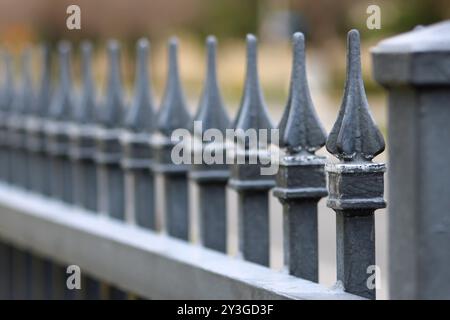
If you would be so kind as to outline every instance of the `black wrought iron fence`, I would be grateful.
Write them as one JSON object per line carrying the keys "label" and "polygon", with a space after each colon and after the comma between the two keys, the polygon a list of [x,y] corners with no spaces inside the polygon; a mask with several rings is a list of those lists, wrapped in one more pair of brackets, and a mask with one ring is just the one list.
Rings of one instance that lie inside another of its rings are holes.
{"label": "black wrought iron fence", "polygon": [[[159,111],[155,108],[148,72],[149,42],[144,39],[138,40],[135,89],[131,106],[125,107],[120,69],[120,44],[110,40],[107,49],[109,62],[106,95],[100,104],[96,98],[91,61],[92,46],[87,41],[81,45],[82,71],[81,94],[74,94],[70,64],[72,48],[69,42],[59,43],[58,80],[54,87],[50,80],[50,48],[43,46],[41,81],[37,89],[32,86],[29,51],[23,53],[20,83],[13,79],[10,56],[4,52],[0,118],[0,163],[2,184],[0,188],[1,292],[2,298],[75,298],[75,292],[82,298],[98,299],[104,297],[125,298],[128,292],[144,298],[342,298],[375,298],[375,288],[369,279],[375,266],[374,211],[387,205],[383,198],[385,164],[373,162],[373,158],[384,150],[384,141],[370,114],[361,73],[359,33],[354,29],[348,33],[347,76],[342,104],[332,131],[327,135],[317,115],[309,92],[305,62],[305,41],[301,32],[293,35],[293,60],[289,95],[283,117],[277,126],[269,118],[257,72],[257,39],[252,35],[247,36],[247,67],[244,91],[237,117],[231,121],[222,101],[216,73],[216,38],[207,38],[207,72],[198,110],[193,117],[187,109],[178,68],[177,38],[170,39],[168,46],[169,64],[166,88]],[[450,137],[448,127],[431,128],[429,116],[439,122],[434,111],[421,116],[422,108],[440,109],[442,117],[450,121],[445,105],[448,101],[448,44],[437,50],[414,40],[442,28],[448,30],[450,23],[442,23],[381,44],[374,50],[376,78],[390,90],[391,163],[396,171],[391,182],[390,200],[396,210],[390,232],[390,244],[397,252],[401,250],[395,234],[417,223],[428,214],[418,212],[432,195],[430,189],[442,194],[450,180],[425,178],[425,185],[414,179],[406,186],[407,176],[435,175],[424,162],[399,167],[399,159],[412,160],[423,151],[407,156],[420,148],[434,152],[427,143],[438,133]],[[328,289],[313,283],[318,281],[318,233],[317,202],[327,196],[327,205],[336,212],[337,276],[347,294],[338,288]],[[432,277],[431,271],[439,268],[450,253],[430,248],[435,239],[447,239],[449,233],[439,209],[446,200],[438,199],[432,209],[427,206],[430,217],[443,219],[437,226],[424,221],[429,230],[406,237],[420,247],[439,251],[441,256],[433,255],[434,266],[423,266],[421,252],[415,275],[427,274],[427,281],[437,281],[437,276],[448,277],[449,272],[443,271]],[[283,205],[284,260],[291,276],[269,269],[269,193],[272,189]],[[227,188],[234,188],[238,193],[239,247],[243,261],[227,255]],[[189,243],[189,178],[197,184],[201,247]],[[82,293],[66,289],[66,270],[61,265],[76,264],[87,272]],[[156,230],[155,208],[158,201],[164,204],[166,230]],[[155,197],[155,175],[163,176],[163,199]],[[188,155],[178,154],[191,162],[174,162],[174,151],[181,143]],[[434,296],[421,287],[406,294],[416,298]],[[316,151],[325,146],[338,162],[316,155]],[[172,135],[178,129],[192,133],[187,140]],[[207,163],[205,154],[227,160]],[[258,144],[251,144],[252,129],[260,136]],[[439,174],[449,178],[448,166],[444,163]],[[448,297],[449,292],[442,288],[438,295]],[[420,46],[420,54],[406,44]],[[404,130],[395,129],[397,119]],[[390,262],[399,265],[404,262],[394,259]],[[399,214],[407,221],[402,227]],[[406,255],[412,244],[405,244]],[[413,188],[425,188],[420,194]],[[233,129],[232,140],[226,135]],[[408,103],[415,111],[406,110]],[[404,209],[400,200],[408,203]]]}

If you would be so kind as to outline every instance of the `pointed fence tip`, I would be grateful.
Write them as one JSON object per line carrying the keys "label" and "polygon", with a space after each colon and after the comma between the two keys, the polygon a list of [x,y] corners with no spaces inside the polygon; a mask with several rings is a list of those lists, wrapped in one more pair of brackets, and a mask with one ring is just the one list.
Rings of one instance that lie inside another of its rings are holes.
{"label": "pointed fence tip", "polygon": [[178,42],[179,42],[177,37],[175,36],[171,36],[168,41],[168,46],[171,48],[176,48],[178,46]]}
{"label": "pointed fence tip", "polygon": [[91,42],[87,40],[83,40],[81,44],[81,49],[82,53],[91,53],[93,49],[93,46]]}
{"label": "pointed fence tip", "polygon": [[116,51],[120,49],[120,44],[118,40],[116,39],[111,39],[109,40],[108,41],[107,46],[109,51]]}
{"label": "pointed fence tip", "polygon": [[[240,106],[232,127],[236,129],[249,130],[247,129],[260,130],[269,130],[273,128],[273,125],[270,119],[262,90],[259,83],[257,61],[257,39],[253,34],[248,34],[246,38],[247,46],[246,76],[245,80],[243,97],[241,99],[241,104]],[[238,142],[244,142],[246,150],[249,146],[247,141],[242,141],[246,139],[237,138]],[[270,144],[270,137],[267,137],[267,143]]]}
{"label": "pointed fence tip", "polygon": [[250,33],[246,35],[246,39],[247,43],[248,44],[252,45],[257,43],[257,37],[253,34]]}
{"label": "pointed fence tip", "polygon": [[171,37],[168,41],[168,63],[166,85],[164,95],[161,102],[161,106],[158,112],[157,128],[163,135],[170,136],[174,130],[180,128],[189,129],[191,124],[192,118],[187,108],[178,69],[178,39],[175,37]]}
{"label": "pointed fence tip", "polygon": [[293,55],[291,77],[289,96],[285,111],[279,125],[280,135],[280,145],[285,148],[288,154],[296,154],[304,152],[312,155],[326,143],[326,133],[321,124],[317,115],[310,95],[306,73],[304,34],[297,32],[292,36],[292,45]]}
{"label": "pointed fence tip", "polygon": [[216,45],[217,43],[217,38],[213,35],[208,35],[206,39],[206,43],[208,47],[211,46]]}
{"label": "pointed fence tip", "polygon": [[256,36],[252,34],[247,34],[246,38],[247,52],[247,64],[253,64],[254,61],[256,64],[257,54],[257,44],[258,42]]}
{"label": "pointed fence tip", "polygon": [[168,61],[169,69],[168,67],[169,76],[171,75],[178,74],[178,60],[177,62],[178,56],[178,39],[173,36],[169,39],[168,44],[168,57],[169,55]]}
{"label": "pointed fence tip", "polygon": [[305,38],[303,33],[301,32],[295,32],[293,35],[293,40],[294,44],[297,44],[301,42],[304,42]]}
{"label": "pointed fence tip", "polygon": [[140,38],[136,44],[136,66],[135,89],[134,96],[130,107],[126,114],[125,123],[125,127],[136,132],[152,132],[154,129],[154,122],[153,99],[149,76],[148,63],[150,43],[146,38]]}
{"label": "pointed fence tip", "polygon": [[[215,36],[210,35],[206,39],[207,54],[206,55],[206,74],[203,86],[202,94],[200,99],[198,108],[194,120],[196,121],[200,121],[202,125],[202,133],[209,129],[217,129],[225,134],[225,130],[230,127],[230,121],[224,106],[217,80],[216,65],[216,51],[217,41]],[[194,131],[194,122],[190,130]]]}
{"label": "pointed fence tip", "polygon": [[150,44],[148,39],[146,38],[140,38],[137,42],[137,47],[138,49],[142,48],[144,49],[148,48]]}
{"label": "pointed fence tip", "polygon": [[360,47],[360,36],[358,31],[354,29],[348,32],[347,57],[347,76],[344,94],[342,104],[337,119],[327,140],[326,147],[329,152],[334,155],[342,161],[348,162],[363,161],[371,161],[375,156],[384,151],[385,145],[384,138],[375,123],[370,112],[361,72]]}
{"label": "pointed fence tip", "polygon": [[61,40],[58,44],[58,50],[60,54],[65,55],[63,54],[68,54],[70,52],[72,47],[71,43],[67,40]]}
{"label": "pointed fence tip", "polygon": [[211,35],[209,36],[208,36],[206,40],[207,56],[206,60],[207,66],[207,72],[206,81],[211,81],[216,82],[216,53],[217,41],[215,37]]}

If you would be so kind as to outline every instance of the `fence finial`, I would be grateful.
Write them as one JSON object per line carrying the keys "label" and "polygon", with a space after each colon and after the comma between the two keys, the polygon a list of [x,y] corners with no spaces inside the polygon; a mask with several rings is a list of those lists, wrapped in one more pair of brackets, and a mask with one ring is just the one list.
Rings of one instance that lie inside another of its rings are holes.
{"label": "fence finial", "polygon": [[234,123],[234,128],[243,130],[252,129],[265,129],[269,130],[273,128],[273,126],[269,117],[266,105],[260,85],[258,77],[257,62],[257,39],[254,35],[250,34],[247,37],[247,64],[245,85],[244,92],[241,102],[240,108]]}
{"label": "fence finial", "polygon": [[211,142],[203,141],[202,137],[204,132],[209,129],[220,130],[225,137],[226,131],[231,126],[229,118],[224,106],[217,80],[216,63],[216,53],[217,41],[214,36],[208,36],[206,40],[207,53],[206,57],[207,67],[203,90],[195,120],[201,122],[202,132],[198,133],[194,130],[194,134],[199,134],[200,136],[194,137],[194,141],[192,151],[194,158],[194,165],[191,167],[190,178],[197,183],[199,199],[199,238],[201,243],[206,247],[217,250],[222,252],[226,252],[227,242],[226,186],[229,175],[229,169],[226,164],[212,163],[205,161],[195,164],[195,158],[201,159],[204,151],[208,150],[212,154],[223,154],[226,150],[226,144],[222,141],[215,140]]}
{"label": "fence finial", "polygon": [[21,114],[25,115],[32,111],[30,107],[33,101],[33,87],[31,71],[31,48],[27,46],[22,53],[21,58],[21,82],[18,94],[16,98],[15,105],[16,103],[15,109]]}
{"label": "fence finial", "polygon": [[166,136],[170,136],[175,129],[181,128],[190,129],[192,119],[187,108],[184,95],[181,84],[178,68],[177,54],[178,48],[178,42],[177,38],[173,37],[169,40],[168,49],[169,53],[168,66],[168,74],[165,92],[158,115],[158,122],[157,126],[159,131]]}
{"label": "fence finial", "polygon": [[2,85],[3,85],[2,89],[1,98],[2,99],[1,104],[1,108],[6,111],[11,109],[11,102],[13,98],[14,94],[14,79],[12,67],[12,59],[10,54],[5,50],[2,54],[2,58],[4,66],[4,77]]}
{"label": "fence finial", "polygon": [[71,46],[70,42],[66,41],[61,41],[58,46],[59,58],[59,64],[60,72],[59,85],[57,89],[49,111],[50,117],[56,120],[68,120],[74,112],[73,105],[72,84],[70,66]]}
{"label": "fence finial", "polygon": [[150,47],[149,40],[142,38],[137,41],[136,50],[137,59],[136,68],[135,92],[132,104],[126,119],[126,127],[135,131],[143,131],[152,132],[154,128],[154,107],[152,91],[148,74],[149,70],[148,63]]}
{"label": "fence finial", "polygon": [[92,43],[88,41],[83,41],[81,45],[82,67],[82,88],[81,99],[80,103],[76,109],[75,120],[80,123],[86,123],[93,122],[95,117],[96,108],[95,99],[95,86],[93,78],[92,69]]}
{"label": "fence finial", "polygon": [[359,31],[352,29],[348,34],[347,63],[347,77],[343,99],[337,120],[328,138],[326,145],[327,150],[341,160],[346,161],[371,161],[373,157],[377,155],[383,151],[385,147],[384,139],[379,130],[376,126],[370,113],[361,72],[360,49],[360,42]]}
{"label": "fence finial", "polygon": [[41,73],[39,87],[37,94],[36,100],[33,105],[33,113],[37,116],[44,117],[48,115],[51,92],[51,47],[47,44],[43,44],[41,47]]}
{"label": "fence finial", "polygon": [[351,30],[348,34],[348,41],[347,78],[342,105],[337,120],[327,141],[327,150],[340,159],[340,163],[327,163],[325,167],[328,175],[328,184],[329,196],[326,204],[336,212],[337,279],[343,283],[345,291],[372,299],[376,296],[375,286],[368,286],[368,269],[375,264],[375,229],[374,210],[386,207],[383,196],[385,164],[371,162],[372,158],[384,149],[384,141],[370,114],[361,74],[359,34],[357,30]]}
{"label": "fence finial", "polygon": [[287,105],[279,125],[281,147],[285,148],[286,155],[280,158],[276,181],[276,187],[273,192],[283,205],[283,212],[284,260],[290,274],[312,281],[318,281],[318,225],[317,204],[320,199],[327,195],[326,182],[324,167],[326,159],[313,153],[325,144],[326,134],[317,116],[310,96],[305,69],[305,46],[303,34],[298,32],[293,35],[293,57],[290,88]]}
{"label": "fence finial", "polygon": [[288,102],[279,125],[280,135],[280,146],[285,147],[287,152],[291,154],[301,153],[299,152],[313,153],[325,145],[326,139],[326,134],[318,118],[310,95],[306,73],[304,35],[298,31],[293,37],[293,64]]}
{"label": "fence finial", "polygon": [[116,40],[110,40],[108,43],[108,51],[109,69],[107,85],[106,99],[104,104],[99,111],[99,119],[101,124],[106,127],[109,128],[120,126],[123,122],[124,103],[120,67],[120,43]]}
{"label": "fence finial", "polygon": [[229,117],[225,109],[218,85],[216,67],[216,53],[217,41],[214,36],[208,36],[206,41],[207,51],[207,66],[205,82],[197,113],[195,116],[194,121],[202,121],[202,130],[204,131],[212,128],[220,130],[221,132],[225,134],[225,130],[230,127],[230,122]]}

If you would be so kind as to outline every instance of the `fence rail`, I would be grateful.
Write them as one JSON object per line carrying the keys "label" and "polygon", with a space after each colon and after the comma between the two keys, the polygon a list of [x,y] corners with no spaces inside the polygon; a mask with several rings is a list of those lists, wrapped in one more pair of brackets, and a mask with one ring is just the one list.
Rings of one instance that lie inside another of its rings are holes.
{"label": "fence rail", "polygon": [[[359,33],[354,29],[348,33],[347,76],[342,104],[335,124],[328,137],[317,116],[308,88],[305,58],[305,41],[301,32],[293,35],[293,62],[289,95],[285,111],[279,125],[275,126],[269,117],[258,77],[256,36],[247,36],[247,67],[244,91],[237,117],[231,122],[222,101],[215,66],[216,38],[208,37],[205,82],[197,113],[192,117],[187,109],[177,64],[178,44],[175,38],[169,40],[168,49],[169,63],[166,89],[159,111],[155,110],[148,70],[149,42],[144,39],[138,40],[135,91],[131,105],[127,107],[124,101],[120,70],[120,44],[110,40],[107,48],[109,64],[106,93],[101,103],[96,100],[91,61],[92,45],[86,42],[81,45],[82,69],[81,94],[75,94],[71,73],[71,46],[67,41],[59,44],[59,78],[54,89],[51,80],[50,48],[43,46],[41,80],[37,91],[33,92],[29,50],[23,53],[21,82],[15,86],[10,55],[4,54],[4,78],[0,99],[0,164],[2,181],[0,187],[1,295],[7,298],[80,298],[75,291],[66,290],[64,265],[74,263],[85,271],[87,289],[83,298],[126,298],[128,293],[145,298],[248,298],[335,299],[375,298],[375,288],[368,285],[369,269],[375,265],[374,211],[386,205],[383,197],[385,164],[372,162],[373,158],[384,150],[384,141],[370,114],[361,73]],[[330,290],[318,284],[318,236],[317,202],[327,196],[327,205],[336,212],[337,278],[342,285]],[[272,189],[283,205],[284,258],[288,274],[269,269],[269,193]],[[190,157],[195,158],[206,149],[213,154],[224,154],[232,149],[232,163],[175,164],[171,153],[180,141],[170,136],[178,128],[194,133],[187,144]],[[239,246],[242,258],[227,256],[227,213],[226,190],[229,186],[237,191]],[[279,141],[270,140],[267,144],[252,145],[245,135],[236,135],[232,141],[205,141],[203,136],[210,128],[223,135],[229,128],[241,132],[270,130],[279,128]],[[189,180],[196,183],[199,189],[200,245],[189,244]],[[378,59],[391,53],[382,45],[375,50],[375,75],[390,87],[391,79],[379,70],[391,61]],[[156,230],[156,201],[164,203],[165,230]],[[314,153],[324,145],[340,162],[334,162]],[[163,177],[163,199],[156,199],[156,175]],[[262,170],[273,164],[280,166],[277,173],[262,175]],[[396,206],[400,180],[391,186],[395,191],[390,199]],[[255,156],[257,163],[238,163],[238,157],[247,160]],[[194,120],[202,123],[201,131],[195,131]],[[272,157],[280,149],[281,156]]]}

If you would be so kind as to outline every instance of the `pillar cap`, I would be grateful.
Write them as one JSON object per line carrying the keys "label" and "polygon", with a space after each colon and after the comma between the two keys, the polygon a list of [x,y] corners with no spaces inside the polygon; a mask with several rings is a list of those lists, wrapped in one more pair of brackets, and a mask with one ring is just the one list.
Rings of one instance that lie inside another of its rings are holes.
{"label": "pillar cap", "polygon": [[416,85],[450,85],[450,72],[448,67],[450,64],[450,19],[442,22],[430,25],[425,27],[419,26],[411,31],[384,40],[377,44],[372,50],[374,77],[376,81],[385,86],[395,86],[407,84]]}

